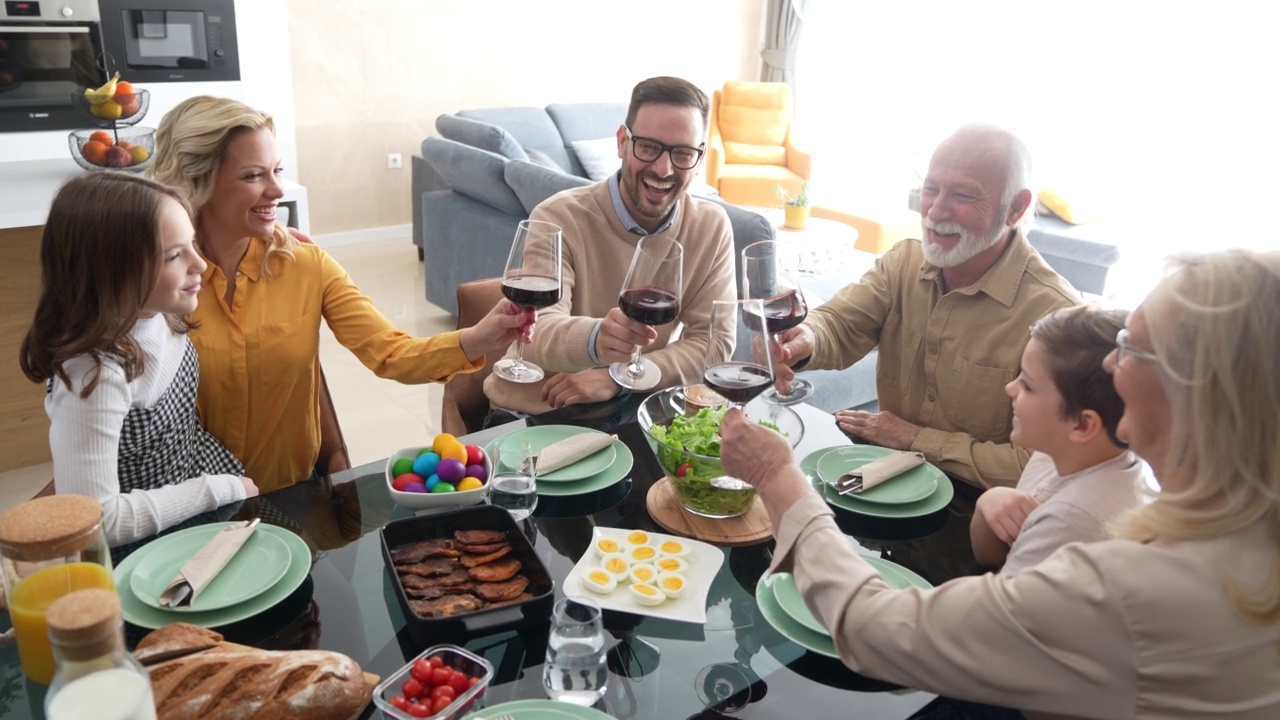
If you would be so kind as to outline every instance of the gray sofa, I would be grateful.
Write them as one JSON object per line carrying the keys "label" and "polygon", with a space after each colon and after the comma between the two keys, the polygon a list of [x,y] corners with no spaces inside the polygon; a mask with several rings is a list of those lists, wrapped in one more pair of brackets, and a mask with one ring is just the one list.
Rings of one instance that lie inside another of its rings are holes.
{"label": "gray sofa", "polygon": [[[460,283],[501,274],[517,222],[528,217],[534,207],[557,192],[590,183],[571,144],[577,140],[595,140],[613,135],[625,118],[625,104],[559,104],[541,108],[503,108],[465,111],[437,118],[436,127],[442,137],[428,137],[412,160],[412,189],[414,204],[414,240],[425,263],[425,290],[428,301],[457,314],[455,290]],[[813,404],[831,411],[875,401],[875,353],[848,370],[807,372],[818,388]],[[772,224],[758,214],[717,200],[725,209],[731,222],[737,256],[749,244],[776,236]]]}

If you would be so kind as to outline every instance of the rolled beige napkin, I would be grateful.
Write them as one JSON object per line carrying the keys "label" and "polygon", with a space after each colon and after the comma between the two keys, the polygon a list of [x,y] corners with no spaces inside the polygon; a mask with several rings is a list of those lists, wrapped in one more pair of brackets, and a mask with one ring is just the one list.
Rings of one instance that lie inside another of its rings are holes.
{"label": "rolled beige napkin", "polygon": [[159,601],[163,606],[175,608],[187,607],[196,600],[251,536],[259,522],[258,518],[232,525],[217,533],[196,553],[182,565],[174,579],[160,594]]}
{"label": "rolled beige napkin", "polygon": [[608,447],[614,442],[617,436],[593,433],[584,433],[564,439],[545,447],[533,457],[537,475],[548,473],[566,467]]}
{"label": "rolled beige napkin", "polygon": [[863,492],[921,465],[926,461],[922,453],[898,451],[884,456],[842,476],[838,481],[842,486],[861,477],[861,487],[853,492]]}

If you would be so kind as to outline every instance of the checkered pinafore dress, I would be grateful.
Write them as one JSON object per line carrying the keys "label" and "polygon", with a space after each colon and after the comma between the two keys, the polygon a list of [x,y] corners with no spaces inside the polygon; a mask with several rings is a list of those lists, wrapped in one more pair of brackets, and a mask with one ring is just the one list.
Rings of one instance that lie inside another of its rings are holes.
{"label": "checkered pinafore dress", "polygon": [[118,476],[122,494],[137,489],[147,490],[178,483],[203,474],[220,474],[243,475],[243,465],[217,440],[200,426],[195,410],[196,393],[199,377],[199,363],[197,354],[190,340],[185,338],[185,352],[178,371],[171,385],[154,407],[148,409],[133,407],[125,418],[121,431],[118,455]]}

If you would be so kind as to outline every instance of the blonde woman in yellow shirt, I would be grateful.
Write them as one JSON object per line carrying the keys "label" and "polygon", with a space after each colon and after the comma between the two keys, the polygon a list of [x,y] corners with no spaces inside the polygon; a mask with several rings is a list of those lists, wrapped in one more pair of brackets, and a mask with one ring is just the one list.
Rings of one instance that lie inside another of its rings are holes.
{"label": "blonde woman in yellow shirt", "polygon": [[475,327],[417,339],[394,327],[360,291],[343,268],[318,246],[300,243],[275,222],[277,201],[283,196],[282,171],[271,117],[234,100],[204,96],[187,99],[165,115],[158,130],[153,177],[184,192],[195,209],[198,248],[208,262],[194,319],[199,327],[189,335],[198,351],[202,375],[196,404],[204,426],[242,461],[263,493],[311,477],[320,448],[318,332],[322,317],[339,341],[380,377],[411,383],[439,381],[483,367],[486,353],[500,353],[518,337],[530,340],[535,316],[504,299]]}

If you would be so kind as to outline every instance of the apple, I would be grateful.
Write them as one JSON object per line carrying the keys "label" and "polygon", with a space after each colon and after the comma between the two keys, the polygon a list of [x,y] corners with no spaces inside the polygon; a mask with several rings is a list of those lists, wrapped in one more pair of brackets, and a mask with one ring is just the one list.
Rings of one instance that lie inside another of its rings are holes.
{"label": "apple", "polygon": [[128,167],[133,161],[130,151],[120,147],[118,145],[108,148],[105,157],[105,165],[109,167],[120,168]]}

